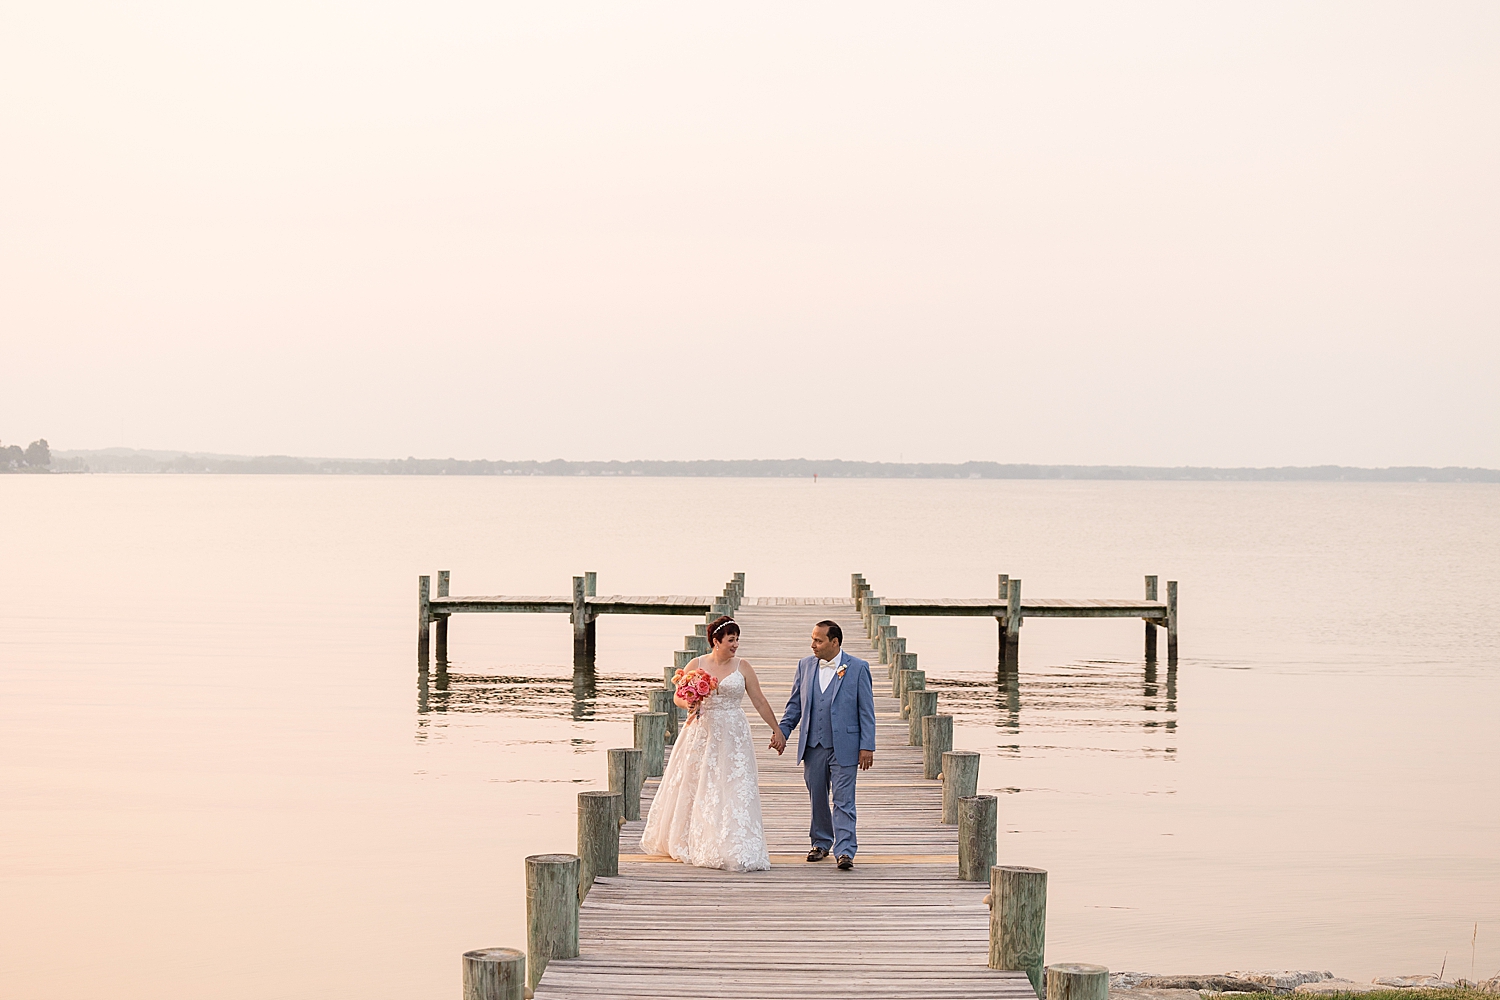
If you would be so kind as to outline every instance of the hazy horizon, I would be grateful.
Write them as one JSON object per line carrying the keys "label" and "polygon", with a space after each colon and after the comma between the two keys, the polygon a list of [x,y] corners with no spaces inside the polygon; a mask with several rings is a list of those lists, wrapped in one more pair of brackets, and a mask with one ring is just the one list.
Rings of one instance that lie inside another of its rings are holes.
{"label": "hazy horizon", "polygon": [[222,454],[681,459],[834,453],[856,461],[1244,467],[1339,465],[1500,467],[1500,437],[1491,404],[1500,358],[1500,189],[1500,9],[1491,4],[1048,5],[477,5],[113,4],[66,2],[13,7],[0,38],[0,126],[4,132],[0,307],[9,380],[0,401],[0,440],[87,451],[133,442]]}

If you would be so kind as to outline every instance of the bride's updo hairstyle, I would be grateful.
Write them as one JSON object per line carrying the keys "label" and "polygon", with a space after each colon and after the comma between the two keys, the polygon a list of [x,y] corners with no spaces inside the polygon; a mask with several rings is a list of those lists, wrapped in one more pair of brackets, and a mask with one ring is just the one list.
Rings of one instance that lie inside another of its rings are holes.
{"label": "bride's updo hairstyle", "polygon": [[722,641],[730,635],[740,635],[740,626],[730,617],[721,615],[712,622],[707,631],[711,647],[716,642]]}

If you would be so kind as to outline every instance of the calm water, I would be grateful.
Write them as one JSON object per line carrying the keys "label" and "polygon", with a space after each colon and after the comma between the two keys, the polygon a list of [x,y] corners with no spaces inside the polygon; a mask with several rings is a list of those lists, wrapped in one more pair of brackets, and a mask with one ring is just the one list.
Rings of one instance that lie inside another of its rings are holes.
{"label": "calm water", "polygon": [[463,949],[523,943],[522,857],[573,848],[575,792],[604,785],[604,748],[629,744],[628,717],[692,624],[689,619],[604,619],[595,690],[574,690],[565,617],[501,616],[456,619],[447,689],[419,692],[414,665],[415,576],[451,568],[455,593],[564,593],[571,574],[597,569],[602,593],[716,593],[732,571],[745,570],[751,595],[844,595],[855,570],[885,595],[989,596],[998,571],[1021,577],[1030,596],[1138,596],[1145,572],[1182,581],[1182,661],[1147,672],[1138,621],[1029,621],[1023,631],[1019,685],[999,690],[991,621],[903,619],[900,627],[958,720],[956,745],[985,752],[980,786],[1001,793],[1001,860],[1050,870],[1048,957],[1160,972],[1319,966],[1347,976],[1472,971],[1500,971],[1500,490],[1492,486],[1432,485],[369,478],[0,476],[5,552],[0,564],[0,994],[11,1000],[79,995],[82,981],[115,997],[455,997]]}

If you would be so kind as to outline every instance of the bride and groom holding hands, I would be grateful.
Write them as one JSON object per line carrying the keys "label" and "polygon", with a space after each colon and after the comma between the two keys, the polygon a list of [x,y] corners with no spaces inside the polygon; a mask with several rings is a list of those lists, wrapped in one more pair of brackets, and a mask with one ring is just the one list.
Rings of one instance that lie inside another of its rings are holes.
{"label": "bride and groom holding hands", "polygon": [[810,643],[813,654],[799,661],[784,714],[778,723],[751,664],[738,657],[740,625],[723,615],[708,627],[711,652],[692,661],[685,672],[702,671],[697,690],[680,687],[674,701],[691,713],[676,742],[647,817],[641,843],[644,850],[697,866],[737,871],[762,871],[770,867],[761,809],[754,744],[741,701],[747,693],[755,710],[772,730],[771,748],[782,754],[792,730],[799,729],[797,759],[802,764],[811,806],[809,863],[835,856],[839,870],[852,870],[858,847],[856,828],[856,774],[873,766],[875,729],[872,681],[868,662],[842,651],[842,629],[830,620],[814,625]]}

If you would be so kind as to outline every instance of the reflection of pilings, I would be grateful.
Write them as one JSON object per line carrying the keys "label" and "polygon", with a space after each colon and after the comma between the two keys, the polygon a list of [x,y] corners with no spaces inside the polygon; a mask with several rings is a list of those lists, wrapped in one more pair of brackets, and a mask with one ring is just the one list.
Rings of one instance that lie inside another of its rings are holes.
{"label": "reflection of pilings", "polygon": [[1003,657],[997,675],[997,707],[1005,716],[1004,724],[1013,729],[1019,727],[1019,714],[1021,709],[1019,675],[1013,663],[1009,663]]}
{"label": "reflection of pilings", "polygon": [[1145,707],[1147,711],[1155,711],[1156,705],[1152,703],[1159,694],[1157,666],[1154,658],[1148,658],[1145,665],[1143,691],[1144,697],[1148,700]]}
{"label": "reflection of pilings", "polygon": [[419,667],[418,674],[418,685],[417,708],[419,715],[429,712],[429,680],[427,667]]}
{"label": "reflection of pilings", "polygon": [[1166,711],[1175,713],[1177,696],[1177,668],[1174,663],[1168,666],[1166,685]]}
{"label": "reflection of pilings", "polygon": [[593,718],[595,713],[596,685],[596,676],[593,668],[574,669],[572,681],[572,717],[574,721],[581,721]]}

